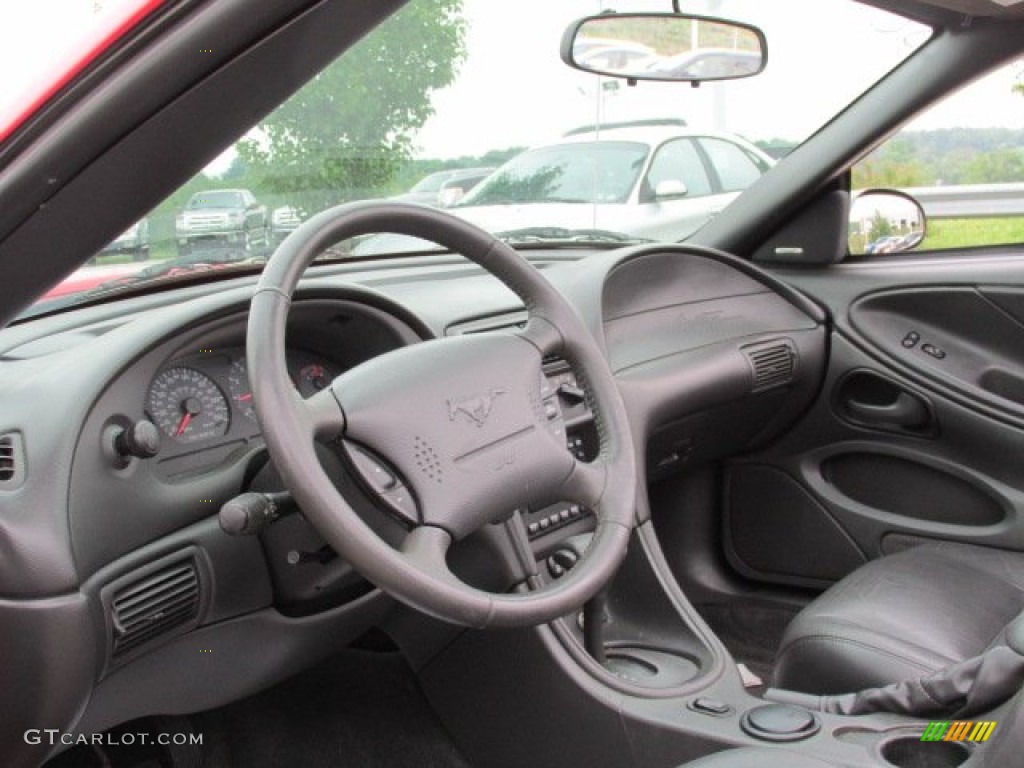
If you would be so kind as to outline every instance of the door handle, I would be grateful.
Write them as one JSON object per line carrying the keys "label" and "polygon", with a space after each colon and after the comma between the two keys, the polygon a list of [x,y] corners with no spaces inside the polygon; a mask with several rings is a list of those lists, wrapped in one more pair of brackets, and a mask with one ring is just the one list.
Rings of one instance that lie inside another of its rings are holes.
{"label": "door handle", "polygon": [[900,392],[893,402],[883,404],[869,403],[849,398],[844,405],[850,417],[862,423],[901,427],[911,429],[923,427],[930,421],[930,414],[924,402],[907,392]]}

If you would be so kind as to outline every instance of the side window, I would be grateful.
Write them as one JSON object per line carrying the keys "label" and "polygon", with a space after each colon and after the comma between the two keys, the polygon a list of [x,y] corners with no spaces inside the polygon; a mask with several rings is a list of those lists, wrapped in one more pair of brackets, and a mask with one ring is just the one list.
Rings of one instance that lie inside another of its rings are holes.
{"label": "side window", "polygon": [[753,161],[750,156],[742,147],[725,140],[713,138],[700,138],[700,142],[702,147],[706,152],[721,183],[723,192],[732,192],[742,190],[749,186],[761,176],[762,171]]}
{"label": "side window", "polygon": [[687,190],[686,198],[693,198],[711,194],[712,188],[702,161],[692,141],[688,139],[678,139],[666,143],[658,149],[648,172],[644,192],[641,196],[641,201],[649,201],[653,199],[654,193],[660,183],[671,181],[683,182]]}
{"label": "side window", "polygon": [[[973,83],[929,109],[852,168],[853,193],[870,188],[900,189],[921,203],[926,215],[926,235],[914,251],[938,251],[1024,243],[1024,60],[1020,60]],[[859,231],[851,230],[851,254],[890,253],[893,235],[884,216],[861,226]]]}

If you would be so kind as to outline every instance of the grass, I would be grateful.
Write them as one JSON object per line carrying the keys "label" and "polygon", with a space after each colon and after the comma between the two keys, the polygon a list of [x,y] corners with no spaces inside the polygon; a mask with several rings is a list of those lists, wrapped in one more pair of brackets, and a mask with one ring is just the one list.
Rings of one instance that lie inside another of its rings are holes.
{"label": "grass", "polygon": [[[945,219],[932,219],[928,221],[926,238],[912,253],[976,248],[1003,245],[1024,244],[1024,217]],[[861,234],[852,233],[849,239],[850,252],[857,258],[872,258],[863,254],[865,239]]]}
{"label": "grass", "polygon": [[1024,244],[1024,217],[1010,217],[1006,218],[935,219],[928,221],[926,238],[917,251],[929,251],[1011,244]]}

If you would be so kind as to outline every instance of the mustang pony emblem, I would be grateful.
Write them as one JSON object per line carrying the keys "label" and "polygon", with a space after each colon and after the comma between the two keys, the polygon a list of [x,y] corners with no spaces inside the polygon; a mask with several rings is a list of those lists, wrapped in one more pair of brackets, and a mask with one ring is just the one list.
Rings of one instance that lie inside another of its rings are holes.
{"label": "mustang pony emblem", "polygon": [[506,392],[502,389],[491,389],[489,392],[461,399],[449,399],[447,403],[450,420],[454,421],[459,413],[463,414],[479,427],[483,426],[489,415],[498,396]]}

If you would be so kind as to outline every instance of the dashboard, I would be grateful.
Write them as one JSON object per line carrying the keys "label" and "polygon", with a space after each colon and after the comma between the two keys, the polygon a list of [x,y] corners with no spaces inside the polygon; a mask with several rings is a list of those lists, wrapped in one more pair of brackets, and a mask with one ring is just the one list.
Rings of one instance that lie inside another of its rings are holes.
{"label": "dashboard", "polygon": [[[0,440],[11,437],[22,473],[0,490],[0,619],[15,644],[8,657],[24,660],[4,675],[12,689],[24,689],[24,722],[45,722],[92,732],[147,713],[191,712],[229,702],[281,679],[363,633],[395,609],[392,600],[342,562],[296,508],[288,508],[260,535],[228,536],[217,523],[220,505],[247,492],[275,493],[284,489],[266,452],[253,405],[245,348],[251,277],[110,302],[0,331]],[[699,249],[658,245],[613,250],[529,252],[530,259],[571,301],[612,362],[641,453],[637,463],[653,478],[745,450],[786,430],[813,398],[823,374],[826,355],[824,314],[792,289],[736,258]],[[309,397],[351,368],[405,346],[458,334],[515,332],[527,316],[519,299],[490,275],[457,257],[409,258],[316,268],[304,281],[289,313],[286,342],[288,374],[299,395]],[[365,520],[386,539],[416,512],[383,505],[374,480],[394,470],[352,445],[320,446],[321,465]],[[521,513],[542,578],[557,579],[571,568],[595,523],[593,512],[568,503]],[[583,386],[568,363],[553,357],[544,361],[543,381],[565,425],[566,449],[585,459],[596,454],[599,439]],[[508,590],[509,556],[492,525],[452,549],[453,571],[473,585]],[[155,450],[125,454],[123,436],[145,422],[157,434]],[[60,664],[33,649],[66,644]],[[91,638],[87,643],[64,643],[66,637]]]}
{"label": "dashboard", "polygon": [[[69,519],[79,575],[88,576],[113,559],[151,541],[155,532],[170,531],[214,514],[222,503],[242,491],[266,462],[266,454],[252,402],[244,350],[246,319],[243,305],[227,315],[201,321],[178,331],[140,356],[111,381],[85,420],[71,474]],[[309,299],[297,302],[290,316],[287,341],[289,374],[299,394],[309,397],[346,369],[421,338],[394,316],[350,300]],[[159,449],[153,457],[119,466],[110,453],[116,431],[150,419],[159,433]]]}

